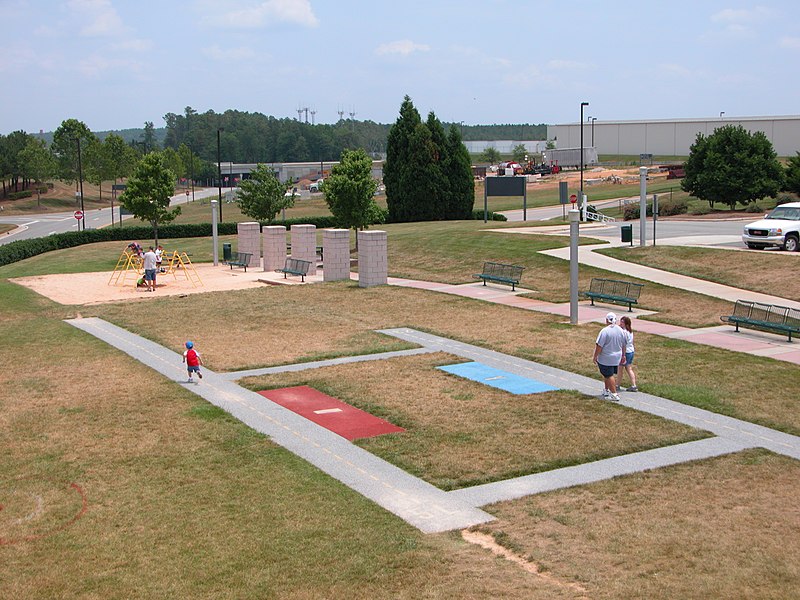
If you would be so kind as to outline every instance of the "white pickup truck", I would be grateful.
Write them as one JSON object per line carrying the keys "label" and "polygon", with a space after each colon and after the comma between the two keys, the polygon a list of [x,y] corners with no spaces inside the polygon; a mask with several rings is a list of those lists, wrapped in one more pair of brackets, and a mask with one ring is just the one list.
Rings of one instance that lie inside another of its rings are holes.
{"label": "white pickup truck", "polygon": [[800,251],[800,202],[792,202],[777,206],[772,212],[766,215],[764,219],[746,225],[743,231],[742,240],[749,249],[763,249],[769,246],[775,246],[790,251]]}
{"label": "white pickup truck", "polygon": [[315,182],[311,184],[310,183],[309,190],[311,192],[318,192],[322,191],[322,187],[324,183],[324,179],[320,179]]}

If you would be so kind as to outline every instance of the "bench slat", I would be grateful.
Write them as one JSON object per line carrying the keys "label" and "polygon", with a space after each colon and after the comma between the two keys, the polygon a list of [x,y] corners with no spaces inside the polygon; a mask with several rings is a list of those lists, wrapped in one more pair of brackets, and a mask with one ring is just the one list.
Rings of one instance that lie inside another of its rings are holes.
{"label": "bench slat", "polygon": [[487,280],[496,282],[510,284],[514,292],[515,286],[519,284],[524,267],[516,265],[511,265],[493,262],[485,262],[482,273],[473,275],[474,278],[483,280],[485,286]]}
{"label": "bench slat", "polygon": [[627,304],[629,307],[629,312],[632,312],[632,304],[637,303],[644,285],[632,282],[602,278],[592,278],[589,290],[583,293],[584,296],[589,298],[594,306],[594,299],[603,300],[615,303]]}
{"label": "bench slat", "polygon": [[788,341],[792,342],[792,335],[800,333],[800,311],[787,307],[741,300],[737,300],[734,307],[733,314],[720,316],[721,321],[733,324],[738,332],[740,326],[748,328],[788,334]]}

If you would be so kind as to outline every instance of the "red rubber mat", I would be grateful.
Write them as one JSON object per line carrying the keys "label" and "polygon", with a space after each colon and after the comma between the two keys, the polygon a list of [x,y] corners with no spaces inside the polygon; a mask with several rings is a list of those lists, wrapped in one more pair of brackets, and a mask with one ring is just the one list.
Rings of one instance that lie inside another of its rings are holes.
{"label": "red rubber mat", "polygon": [[320,392],[308,386],[298,386],[257,392],[266,398],[351,441],[360,438],[366,438],[391,433],[404,432],[404,429],[356,408]]}

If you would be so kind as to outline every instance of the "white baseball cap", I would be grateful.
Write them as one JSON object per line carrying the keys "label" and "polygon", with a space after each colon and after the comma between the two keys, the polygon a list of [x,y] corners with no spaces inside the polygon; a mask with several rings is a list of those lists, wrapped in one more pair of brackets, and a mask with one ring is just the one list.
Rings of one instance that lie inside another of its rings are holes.
{"label": "white baseball cap", "polygon": [[606,316],[605,318],[607,323],[615,324],[617,321],[617,317],[613,312],[609,312]]}

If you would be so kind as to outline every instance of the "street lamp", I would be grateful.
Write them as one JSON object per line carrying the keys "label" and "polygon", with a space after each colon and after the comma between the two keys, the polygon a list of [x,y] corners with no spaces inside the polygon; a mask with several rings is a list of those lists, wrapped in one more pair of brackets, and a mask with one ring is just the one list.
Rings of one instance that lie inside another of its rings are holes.
{"label": "street lamp", "polygon": [[724,117],[725,111],[721,111],[720,114],[720,119],[723,119]]}
{"label": "street lamp", "polygon": [[588,106],[590,104],[587,102],[581,102],[580,107],[580,189],[581,197],[580,199],[583,203],[583,180],[584,160],[583,151],[584,147],[583,128],[583,118],[584,106]]}
{"label": "street lamp", "polygon": [[591,144],[593,148],[595,147],[594,138],[594,122],[598,119],[592,116],[591,121]]}
{"label": "street lamp", "polygon": [[221,174],[220,144],[220,132],[225,129],[221,128],[217,128],[217,152],[218,174],[218,190],[219,212],[219,219],[222,223],[222,197]]}

